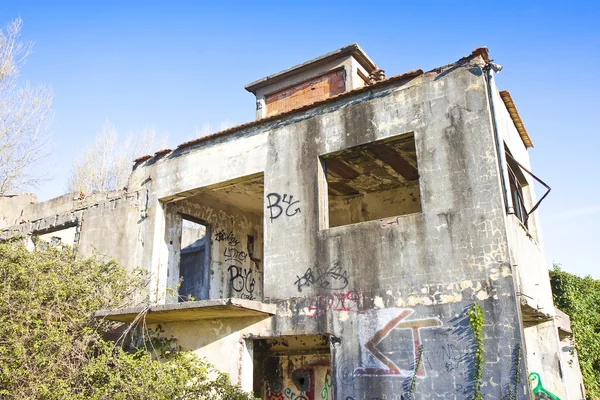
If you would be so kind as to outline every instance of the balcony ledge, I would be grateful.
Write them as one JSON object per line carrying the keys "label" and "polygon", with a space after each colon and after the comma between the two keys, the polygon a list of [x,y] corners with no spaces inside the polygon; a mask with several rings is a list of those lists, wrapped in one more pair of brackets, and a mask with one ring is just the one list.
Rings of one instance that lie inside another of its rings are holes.
{"label": "balcony ledge", "polygon": [[114,321],[130,323],[141,313],[146,312],[145,322],[149,324],[210,319],[253,317],[259,317],[267,318],[276,313],[276,305],[272,304],[268,304],[257,301],[232,298],[220,299],[184,302],[173,304],[165,304],[146,306],[139,306],[114,310],[101,310],[93,313],[93,317]]}

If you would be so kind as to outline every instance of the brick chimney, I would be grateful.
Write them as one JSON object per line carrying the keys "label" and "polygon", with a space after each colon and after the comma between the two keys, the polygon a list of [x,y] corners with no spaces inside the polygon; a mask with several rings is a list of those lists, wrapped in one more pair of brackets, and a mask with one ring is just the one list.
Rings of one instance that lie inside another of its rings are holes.
{"label": "brick chimney", "polygon": [[256,118],[260,119],[288,111],[319,101],[329,98],[341,93],[369,85],[374,75],[378,73],[379,69],[357,44],[352,44],[275,74],[266,77],[246,85],[245,89],[256,95]]}

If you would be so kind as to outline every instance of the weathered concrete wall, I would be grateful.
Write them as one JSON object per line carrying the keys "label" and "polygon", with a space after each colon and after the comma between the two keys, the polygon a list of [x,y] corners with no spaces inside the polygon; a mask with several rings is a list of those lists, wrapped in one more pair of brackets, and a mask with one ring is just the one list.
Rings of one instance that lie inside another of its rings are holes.
{"label": "weathered concrete wall", "polygon": [[369,84],[369,79],[368,81],[369,73],[365,69],[356,59],[352,58],[350,65],[350,72],[348,76],[347,80],[349,80],[348,87],[350,89],[354,89],[363,87]]}
{"label": "weathered concrete wall", "polygon": [[554,319],[529,326],[524,329],[526,342],[527,358],[527,366],[529,373],[537,373],[541,377],[544,388],[562,399],[567,398],[563,377],[560,372],[562,368],[560,356],[560,352],[555,350],[556,348],[558,334]]}
{"label": "weathered concrete wall", "polygon": [[561,361],[561,367],[563,372],[566,389],[566,399],[581,400],[585,400],[585,390],[582,376],[579,364],[577,352],[574,352],[574,338],[567,336],[562,339],[560,343],[561,347],[561,351],[560,355]]}
{"label": "weathered concrete wall", "polygon": [[[555,316],[555,311],[547,266],[544,254],[541,235],[538,224],[537,211],[529,216],[527,227],[513,214],[506,215],[506,223],[511,263],[516,274],[515,278],[523,317],[527,327],[524,331],[527,345],[527,367],[529,372],[539,373],[545,388],[561,398],[566,398],[566,377],[561,371],[565,368],[560,359],[560,344]],[[494,92],[497,108],[498,128],[504,144],[514,158],[528,170],[532,170],[527,150],[498,92]],[[524,197],[527,210],[531,210],[537,201],[534,189],[534,180],[529,174],[523,173],[528,185],[523,188]]]}
{"label": "weathered concrete wall", "polygon": [[240,384],[246,391],[251,391],[253,386],[253,365],[252,342],[244,340],[244,336],[251,335],[257,336],[265,333],[270,325],[270,320],[259,317],[249,318],[227,318],[212,320],[204,320],[166,323],[160,324],[167,337],[176,337],[182,348],[193,351],[201,357],[205,357],[219,370],[229,374],[233,383]]}
{"label": "weathered concrete wall", "polygon": [[[135,192],[113,191],[93,194],[81,199],[78,194],[71,193],[40,203],[31,200],[21,202],[19,207],[13,207],[8,210],[13,213],[9,221],[16,221],[16,225],[6,226],[0,231],[0,237],[37,234],[43,238],[52,236],[65,237],[61,243],[76,247],[83,258],[94,254],[105,255],[114,258],[121,264],[130,270],[145,267],[141,263],[144,246],[140,233],[144,229],[145,213],[145,192]],[[2,208],[4,216],[9,213],[4,214],[6,209]]]}
{"label": "weathered concrete wall", "polygon": [[26,193],[27,194],[9,195],[4,195],[0,196],[0,230],[20,223],[22,219],[18,219],[21,217],[23,210],[33,203],[37,202],[37,198],[34,194]]}
{"label": "weathered concrete wall", "polygon": [[556,320],[558,327],[560,343],[561,348],[560,353],[562,371],[566,387],[567,399],[585,400],[585,391],[577,353],[575,349],[575,345],[569,316],[560,310],[556,308]]}
{"label": "weathered concrete wall", "polygon": [[[145,244],[142,239],[141,233],[145,228],[144,210],[145,204],[142,193],[134,193],[121,194],[121,196],[92,204],[84,210],[81,215],[80,239],[78,245],[79,252],[82,257],[88,257],[96,253],[108,255],[114,259],[129,270],[140,269],[150,272],[146,265],[141,263],[141,255],[144,251]],[[147,297],[146,293],[141,297]]]}

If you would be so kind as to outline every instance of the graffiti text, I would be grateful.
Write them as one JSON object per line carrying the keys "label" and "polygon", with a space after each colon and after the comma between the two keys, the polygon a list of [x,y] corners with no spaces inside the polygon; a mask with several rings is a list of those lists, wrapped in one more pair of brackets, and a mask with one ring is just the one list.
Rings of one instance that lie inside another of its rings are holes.
{"label": "graffiti text", "polygon": [[230,280],[231,288],[235,291],[239,293],[244,291],[249,294],[253,293],[256,283],[254,278],[252,269],[248,269],[240,267],[234,265],[230,265],[228,269],[230,276]]}
{"label": "graffiti text", "polygon": [[279,218],[283,214],[289,217],[293,216],[301,212],[299,207],[292,209],[293,206],[300,202],[299,200],[293,201],[293,195],[283,194],[283,198],[279,193],[269,193],[266,197],[268,201],[267,209],[269,210],[270,214],[270,218],[271,222],[275,219]]}
{"label": "graffiti text", "polygon": [[227,232],[223,229],[221,230],[215,234],[215,240],[220,242],[222,241],[227,242],[229,246],[233,247],[237,246],[240,242],[236,238],[233,232]]}
{"label": "graffiti text", "polygon": [[317,267],[314,272],[311,268],[307,269],[302,277],[297,277],[295,284],[299,292],[301,292],[303,287],[307,287],[316,286],[324,289],[335,290],[341,290],[346,288],[348,284],[348,279],[347,272],[341,268],[339,261],[335,261],[333,265],[328,268],[324,271],[320,271]]}
{"label": "graffiti text", "polygon": [[225,262],[237,262],[241,264],[245,261],[248,255],[246,252],[237,250],[236,248],[230,247],[225,248],[225,249],[223,254],[225,258],[224,259]]}
{"label": "graffiti text", "polygon": [[348,291],[348,292],[323,294],[311,299],[308,308],[310,318],[323,315],[330,311],[338,311],[359,312],[364,309],[364,295],[355,291]]}

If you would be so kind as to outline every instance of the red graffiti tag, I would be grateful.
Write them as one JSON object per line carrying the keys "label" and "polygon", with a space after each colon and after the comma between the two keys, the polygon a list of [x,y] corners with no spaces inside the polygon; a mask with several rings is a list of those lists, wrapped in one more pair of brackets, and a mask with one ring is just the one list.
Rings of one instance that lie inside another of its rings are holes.
{"label": "red graffiti tag", "polygon": [[331,293],[320,295],[315,298],[311,298],[308,309],[309,309],[309,317],[313,318],[325,314],[329,311],[338,311],[359,312],[363,310],[364,304],[364,295],[355,291],[349,291],[344,293]]}

